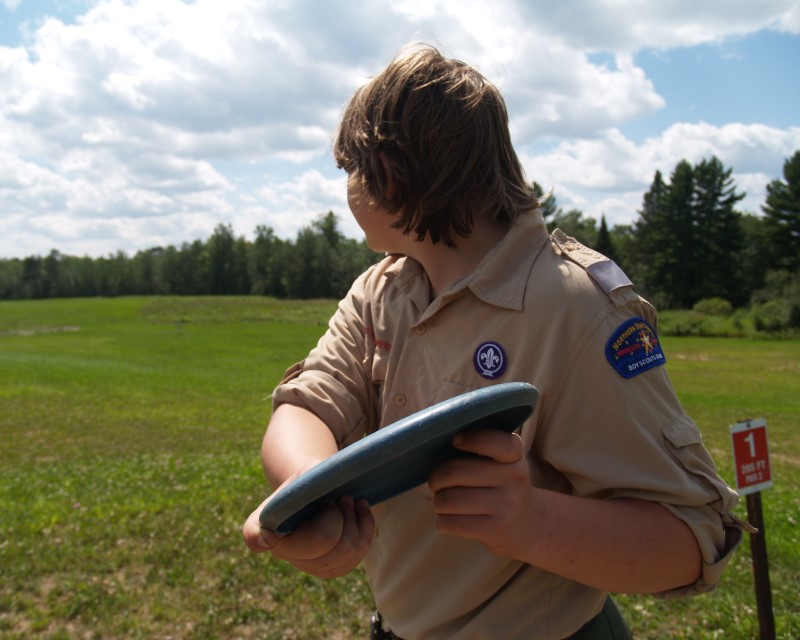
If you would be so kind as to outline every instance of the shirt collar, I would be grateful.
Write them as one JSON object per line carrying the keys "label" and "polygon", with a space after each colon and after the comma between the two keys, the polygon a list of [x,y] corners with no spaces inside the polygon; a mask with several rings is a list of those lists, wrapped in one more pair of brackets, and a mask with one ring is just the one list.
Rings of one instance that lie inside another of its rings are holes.
{"label": "shirt collar", "polygon": [[524,305],[524,295],[533,264],[549,236],[540,210],[529,214],[523,214],[514,220],[505,237],[490,251],[472,274],[449,287],[443,293],[444,297],[455,294],[467,286],[476,297],[489,304],[514,310],[522,310]]}
{"label": "shirt collar", "polygon": [[[541,211],[537,211],[527,214],[523,214],[514,220],[505,236],[485,257],[472,273],[448,286],[442,293],[439,303],[445,303],[447,299],[457,296],[468,288],[476,297],[489,304],[514,310],[523,310],[525,290],[533,264],[548,238],[548,233]],[[414,260],[404,257],[398,260],[385,271],[385,276],[404,292],[420,310],[428,309],[428,315],[436,310],[430,307],[430,285],[422,266]],[[436,309],[441,305],[435,304]]]}
{"label": "shirt collar", "polygon": [[421,313],[430,305],[430,283],[424,270],[420,263],[413,259],[401,254],[389,254],[396,260],[384,272],[384,277],[395,287],[402,291],[414,304]]}

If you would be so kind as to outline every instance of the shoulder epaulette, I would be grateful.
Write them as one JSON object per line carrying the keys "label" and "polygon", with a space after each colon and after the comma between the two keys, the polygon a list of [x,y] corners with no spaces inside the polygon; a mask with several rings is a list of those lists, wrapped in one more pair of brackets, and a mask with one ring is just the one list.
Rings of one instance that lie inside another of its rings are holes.
{"label": "shoulder epaulette", "polygon": [[624,294],[632,290],[633,284],[626,274],[616,263],[600,253],[582,244],[559,229],[556,229],[551,235],[551,241],[555,251],[584,268],[588,274],[607,295],[618,304],[623,302],[622,298],[627,298]]}

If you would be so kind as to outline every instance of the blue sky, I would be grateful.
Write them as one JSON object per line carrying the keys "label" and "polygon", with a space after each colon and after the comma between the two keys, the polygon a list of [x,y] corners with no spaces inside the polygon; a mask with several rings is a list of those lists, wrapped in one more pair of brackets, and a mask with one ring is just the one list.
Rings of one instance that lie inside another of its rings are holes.
{"label": "blue sky", "polygon": [[636,56],[636,60],[657,88],[668,100],[666,108],[659,113],[622,129],[633,137],[662,129],[677,120],[689,121],[700,118],[712,124],[721,125],[731,122],[754,123],[758,122],[777,127],[797,126],[800,122],[800,82],[793,81],[800,59],[800,40],[799,36],[764,30],[745,37],[736,37],[725,43],[715,43],[665,51],[644,50]]}
{"label": "blue sky", "polygon": [[361,236],[346,207],[344,177],[331,162],[330,141],[342,107],[353,91],[405,44],[424,40],[475,66],[500,87],[508,104],[514,142],[529,179],[553,189],[559,205],[617,225],[632,222],[656,170],[668,175],[682,158],[694,163],[715,154],[733,171],[739,190],[748,193],[740,208],[758,214],[767,182],[780,177],[784,160],[800,147],[800,89],[796,69],[800,59],[800,4],[795,0],[730,0],[650,2],[646,0],[565,0],[555,5],[545,0],[328,0],[274,0],[262,3],[245,0],[66,0],[52,1],[0,0],[0,257],[44,255],[53,249],[72,255],[104,255],[208,238],[217,224],[231,224],[237,234],[251,237],[257,224],[271,226],[279,236],[291,237],[322,212],[337,212],[347,235]]}

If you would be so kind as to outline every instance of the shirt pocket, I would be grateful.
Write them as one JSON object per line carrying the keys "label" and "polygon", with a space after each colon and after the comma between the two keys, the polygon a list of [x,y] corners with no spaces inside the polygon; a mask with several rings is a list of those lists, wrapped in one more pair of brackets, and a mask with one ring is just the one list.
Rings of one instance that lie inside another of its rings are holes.
{"label": "shirt pocket", "polygon": [[365,363],[371,380],[376,385],[382,386],[386,379],[389,357],[389,353],[373,347]]}

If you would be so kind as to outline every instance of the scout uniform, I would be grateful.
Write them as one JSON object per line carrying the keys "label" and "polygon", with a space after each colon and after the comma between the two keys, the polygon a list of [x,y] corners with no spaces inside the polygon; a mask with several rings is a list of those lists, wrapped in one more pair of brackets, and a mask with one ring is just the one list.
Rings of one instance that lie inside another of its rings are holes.
{"label": "scout uniform", "polygon": [[[712,590],[742,535],[740,522],[730,513],[738,498],[718,476],[694,423],[683,411],[667,378],[654,309],[633,292],[632,284],[614,264],[559,232],[549,235],[540,212],[520,216],[473,273],[448,287],[432,302],[427,276],[416,260],[390,255],[359,277],[331,321],[328,330],[305,360],[290,369],[274,394],[275,405],[287,402],[308,408],[327,424],[341,447],[414,412],[467,391],[506,381],[526,381],[537,387],[541,396],[535,412],[521,430],[535,487],[596,499],[636,498],[660,502],[693,530],[703,554],[703,572],[699,582],[663,595],[682,595]],[[424,485],[373,507],[378,533],[364,562],[376,603],[390,629],[402,638],[566,638],[602,610],[608,594],[518,561],[495,556],[474,540],[440,534],[435,527],[430,491]]]}

